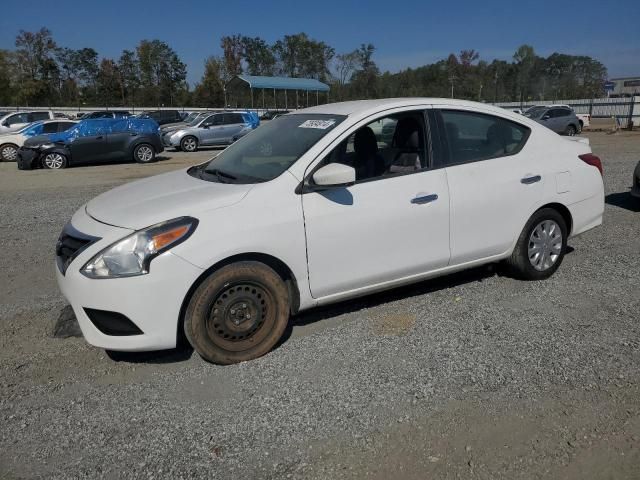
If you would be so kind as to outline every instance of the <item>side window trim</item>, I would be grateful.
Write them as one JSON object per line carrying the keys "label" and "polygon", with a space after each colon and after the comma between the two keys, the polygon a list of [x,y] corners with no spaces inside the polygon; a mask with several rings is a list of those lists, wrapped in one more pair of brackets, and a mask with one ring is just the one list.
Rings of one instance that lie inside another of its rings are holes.
{"label": "side window trim", "polygon": [[[509,119],[500,116],[487,113],[461,109],[439,107],[434,109],[438,119],[438,124],[440,131],[441,144],[444,148],[446,152],[446,163],[443,167],[449,167],[473,163],[481,162],[498,158],[502,158],[512,156],[519,154],[527,143],[531,133],[530,127]],[[476,159],[478,160],[452,162],[448,139],[446,131],[444,127],[444,119],[442,115],[442,111],[451,111],[483,116],[494,117],[511,124],[516,125],[524,129],[523,137],[518,147],[514,151],[500,155]]]}

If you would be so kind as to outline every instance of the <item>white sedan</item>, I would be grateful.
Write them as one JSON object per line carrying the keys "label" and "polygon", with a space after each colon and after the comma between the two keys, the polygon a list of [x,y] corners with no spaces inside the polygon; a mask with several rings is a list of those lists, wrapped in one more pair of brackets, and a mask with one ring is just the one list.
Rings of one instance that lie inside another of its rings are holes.
{"label": "white sedan", "polygon": [[[208,361],[226,364],[252,359],[269,352],[283,334],[291,315],[313,307],[360,296],[487,263],[503,262],[515,277],[541,281],[554,273],[563,261],[568,239],[601,224],[604,207],[602,165],[587,143],[562,137],[519,114],[482,104],[444,99],[406,98],[327,104],[288,114],[263,125],[205,164],[127,184],[102,194],[78,210],[62,232],[56,249],[57,277],[61,289],[73,308],[87,342],[105,349],[134,351],[173,348],[183,332],[195,350]],[[394,124],[394,131],[376,135],[372,125]]]}

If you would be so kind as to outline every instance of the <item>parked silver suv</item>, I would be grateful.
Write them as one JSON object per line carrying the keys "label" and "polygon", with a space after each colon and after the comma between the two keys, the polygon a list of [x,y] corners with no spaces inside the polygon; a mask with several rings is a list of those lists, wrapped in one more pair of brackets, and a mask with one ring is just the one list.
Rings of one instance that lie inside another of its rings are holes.
{"label": "parked silver suv", "polygon": [[581,124],[575,113],[571,108],[564,106],[534,106],[527,110],[523,115],[541,124],[562,135],[573,136],[581,131]]}
{"label": "parked silver suv", "polygon": [[197,123],[170,131],[162,133],[162,142],[165,147],[173,147],[188,152],[196,151],[199,146],[218,145],[229,145],[258,126],[259,122],[257,115],[251,112],[244,111],[242,112],[226,112],[214,113],[201,120]]}

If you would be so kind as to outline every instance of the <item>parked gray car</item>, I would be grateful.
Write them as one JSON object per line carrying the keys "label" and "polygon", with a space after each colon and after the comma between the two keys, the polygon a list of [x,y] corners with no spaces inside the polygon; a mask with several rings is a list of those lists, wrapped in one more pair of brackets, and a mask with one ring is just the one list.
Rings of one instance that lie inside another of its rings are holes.
{"label": "parked gray car", "polygon": [[559,134],[564,135],[573,136],[581,131],[580,121],[573,110],[569,107],[557,106],[534,106],[526,111],[523,115],[549,128]]}
{"label": "parked gray car", "polygon": [[212,113],[197,123],[170,131],[162,133],[162,142],[165,147],[173,147],[188,152],[196,151],[199,146],[222,145],[229,145],[258,126],[259,121],[254,113],[242,111],[244,112],[228,112]]}

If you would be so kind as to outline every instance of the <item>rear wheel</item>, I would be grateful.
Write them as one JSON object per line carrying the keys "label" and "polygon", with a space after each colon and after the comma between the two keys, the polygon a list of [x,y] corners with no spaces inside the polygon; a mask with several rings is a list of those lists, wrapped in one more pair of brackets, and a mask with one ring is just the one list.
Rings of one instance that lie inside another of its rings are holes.
{"label": "rear wheel", "polygon": [[248,261],[228,265],[213,273],[197,288],[190,301],[186,312],[184,326],[185,335],[198,354],[207,361],[219,364],[230,364],[254,359],[268,353],[283,335],[289,319],[290,305],[289,293],[285,282],[273,269],[259,262]]}
{"label": "rear wheel", "polygon": [[565,130],[564,134],[568,136],[575,136],[575,135],[577,132],[577,130],[575,126],[573,125],[568,125]]}
{"label": "rear wheel", "polygon": [[133,154],[135,160],[139,163],[148,163],[152,162],[155,158],[155,150],[151,145],[147,144],[140,144],[135,147]]}
{"label": "rear wheel", "polygon": [[44,168],[51,169],[62,169],[68,167],[68,162],[66,156],[60,153],[56,152],[52,152],[45,155],[42,160],[42,164]]}
{"label": "rear wheel", "polygon": [[529,219],[520,236],[511,257],[507,260],[507,264],[514,276],[526,280],[540,280],[549,278],[559,267],[565,255],[568,234],[565,220],[555,209],[545,208],[538,211]]}
{"label": "rear wheel", "polygon": [[0,161],[17,161],[17,156],[18,148],[16,145],[7,143],[7,144],[0,145]]}
{"label": "rear wheel", "polygon": [[182,139],[180,143],[180,149],[186,152],[194,152],[197,150],[198,146],[198,142],[196,138],[192,136],[187,136]]}

